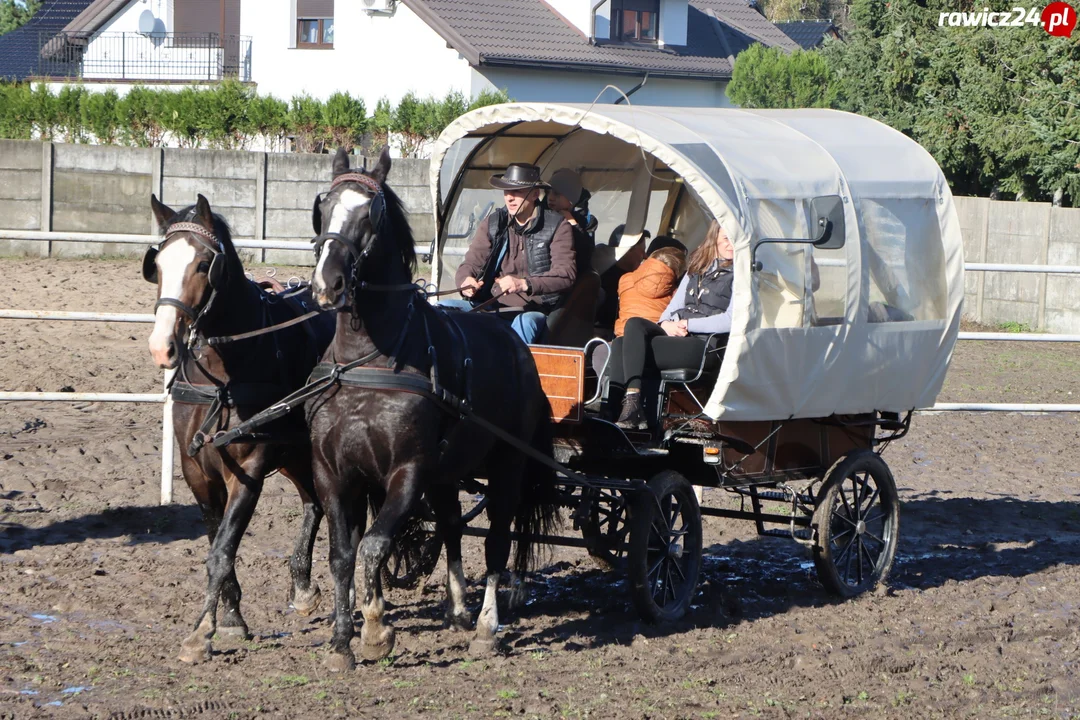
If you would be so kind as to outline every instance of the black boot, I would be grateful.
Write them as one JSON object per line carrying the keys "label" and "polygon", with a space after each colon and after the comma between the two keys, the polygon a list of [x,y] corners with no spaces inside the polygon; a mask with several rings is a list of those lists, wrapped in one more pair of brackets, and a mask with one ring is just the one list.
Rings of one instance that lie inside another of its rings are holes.
{"label": "black boot", "polygon": [[647,428],[647,423],[644,415],[642,394],[639,392],[627,392],[622,404],[621,414],[616,422],[617,426],[626,429],[639,430]]}

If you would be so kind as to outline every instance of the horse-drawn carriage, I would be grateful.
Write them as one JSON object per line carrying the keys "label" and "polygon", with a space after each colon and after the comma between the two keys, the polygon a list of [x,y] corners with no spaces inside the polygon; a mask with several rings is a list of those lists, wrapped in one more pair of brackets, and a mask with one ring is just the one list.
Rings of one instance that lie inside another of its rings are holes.
{"label": "horse-drawn carriage", "polygon": [[[446,293],[477,223],[499,200],[487,179],[516,161],[581,173],[602,238],[617,226],[615,259],[636,244],[647,227],[695,248],[714,218],[734,245],[731,330],[691,365],[659,371],[652,380],[649,430],[624,430],[595,411],[606,385],[590,354],[605,343],[594,326],[598,278],[581,278],[548,326],[549,345],[525,347],[507,324],[471,313],[436,311],[430,285],[414,284],[415,246],[402,204],[385,181],[392,163],[386,150],[373,170],[356,170],[343,150],[334,159],[331,183],[312,208],[317,265],[299,306],[247,282],[226,225],[204,199],[178,212],[152,201],[164,238],[144,259],[144,276],[159,286],[150,349],[161,368],[179,368],[172,390],[186,478],[204,512],[211,540],[206,601],[195,629],[182,645],[182,660],[206,660],[215,631],[246,634],[233,560],[266,474],[278,467],[297,483],[306,517],[291,560],[293,607],[313,613],[321,595],[310,577],[312,547],[323,512],[329,521],[335,621],[328,662],[334,670],[352,666],[353,601],[362,603],[362,655],[376,661],[394,649],[394,630],[385,620],[382,585],[417,581],[446,547],[447,623],[469,629],[460,539],[480,507],[462,514],[458,490],[478,491],[486,504],[487,589],[473,640],[474,651],[491,651],[498,627],[497,588],[510,556],[512,526],[518,534],[515,570],[526,569],[536,542],[578,545],[614,565],[626,561],[634,602],[644,617],[659,621],[677,618],[689,608],[701,566],[703,514],[753,520],[760,532],[786,535],[811,548],[822,584],[842,596],[864,592],[888,574],[897,544],[899,502],[895,482],[879,453],[909,429],[912,409],[932,405],[944,378],[959,325],[963,280],[960,232],[948,185],[933,159],[913,141],[873,120],[838,112],[507,104],[476,110],[451,123],[434,146],[431,175],[438,232],[431,249],[432,283]],[[719,488],[742,499],[742,509],[700,507],[696,488]],[[434,534],[399,535],[422,498],[434,522]],[[559,504],[568,508],[581,537],[552,537]],[[312,322],[311,302],[333,312],[334,329]],[[789,513],[767,512],[764,500],[789,504]],[[368,503],[377,513],[367,528]]]}
{"label": "horse-drawn carriage", "polygon": [[[625,560],[636,607],[648,620],[673,620],[689,608],[702,562],[702,515],[753,520],[759,533],[788,536],[811,549],[821,584],[841,597],[861,593],[885,578],[893,561],[898,535],[898,490],[880,451],[910,428],[911,410],[932,405],[943,381],[958,330],[963,292],[962,240],[948,185],[932,157],[912,140],[876,121],[845,113],[822,110],[773,111],[533,104],[506,104],[473,111],[451,124],[438,139],[432,155],[431,180],[438,233],[432,251],[432,283],[448,290],[477,223],[500,199],[487,180],[512,162],[535,162],[549,174],[564,166],[576,170],[591,193],[590,210],[598,220],[598,244],[618,225],[616,256],[637,244],[644,230],[676,238],[693,250],[711,218],[718,219],[734,246],[734,318],[718,369],[706,362],[658,373],[649,396],[650,430],[624,431],[593,410],[606,384],[588,360],[602,340],[593,338],[593,299],[575,291],[548,331],[556,344],[531,347],[556,423],[555,452],[563,498],[584,538],[548,538],[550,542],[586,546],[591,554],[610,562]],[[700,507],[694,486],[722,489],[743,500],[740,508]],[[766,511],[765,499],[790,505],[788,514]]]}

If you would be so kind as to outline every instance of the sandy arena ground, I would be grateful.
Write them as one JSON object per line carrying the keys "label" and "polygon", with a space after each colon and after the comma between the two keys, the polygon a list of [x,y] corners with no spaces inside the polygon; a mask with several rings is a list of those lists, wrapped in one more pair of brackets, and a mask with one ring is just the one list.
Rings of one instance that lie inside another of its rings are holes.
{"label": "sandy arena ground", "polygon": [[[256,637],[250,641],[217,639],[213,661],[192,668],[176,660],[179,644],[193,623],[204,591],[205,528],[178,473],[175,505],[159,507],[160,407],[147,405],[6,403],[0,411],[0,717],[490,717],[705,718],[728,717],[1080,717],[1080,520],[1077,416],[919,415],[909,436],[885,452],[901,490],[901,545],[888,588],[848,602],[833,601],[816,581],[805,550],[789,540],[756,537],[751,523],[706,519],[706,564],[694,611],[676,626],[657,628],[639,622],[619,574],[601,571],[580,549],[557,549],[533,586],[533,603],[507,620],[504,656],[470,660],[466,637],[441,629],[441,567],[420,591],[389,594],[399,639],[393,658],[335,677],[320,662],[329,634],[325,609],[306,619],[287,609],[287,559],[301,510],[290,485],[278,476],[269,481],[237,561],[246,619]],[[0,321],[0,389],[153,392],[162,382],[146,351],[147,325]],[[1079,402],[1080,347],[964,342],[958,349],[941,400]],[[132,260],[2,260],[9,290],[0,306],[38,309],[148,312],[154,296]],[[483,557],[478,540],[466,544],[471,608],[479,607]],[[324,591],[331,589],[323,525],[316,551],[316,576]],[[729,502],[720,491],[706,491],[706,503]]]}

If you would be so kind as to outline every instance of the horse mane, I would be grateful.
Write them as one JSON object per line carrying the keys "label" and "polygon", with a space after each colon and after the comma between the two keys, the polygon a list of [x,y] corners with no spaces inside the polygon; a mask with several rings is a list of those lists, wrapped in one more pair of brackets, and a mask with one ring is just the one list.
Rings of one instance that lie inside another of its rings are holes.
{"label": "horse mane", "polygon": [[417,262],[414,237],[405,210],[404,205],[399,197],[386,183],[382,184],[385,205],[384,210],[390,228],[394,235],[403,262],[408,269],[411,277],[415,273]]}

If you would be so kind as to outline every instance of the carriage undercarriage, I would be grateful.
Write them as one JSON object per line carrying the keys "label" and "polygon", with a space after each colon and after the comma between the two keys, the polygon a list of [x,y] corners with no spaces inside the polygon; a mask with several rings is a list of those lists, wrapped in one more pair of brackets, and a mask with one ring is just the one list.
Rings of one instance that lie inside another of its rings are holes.
{"label": "carriage undercarriage", "polygon": [[[650,622],[672,622],[687,613],[696,590],[703,554],[702,516],[752,521],[759,535],[789,538],[810,550],[820,582],[831,594],[847,598],[870,590],[886,578],[894,558],[898,534],[898,494],[892,474],[879,454],[888,443],[906,434],[911,419],[884,414],[762,422],[716,422],[705,416],[695,398],[710,379],[686,371],[692,381],[661,382],[653,431],[624,431],[586,407],[588,394],[596,400],[598,380],[586,362],[582,348],[531,347],[556,421],[554,460],[563,469],[557,475],[562,503],[578,535],[534,537],[545,544],[582,548],[605,567],[625,572],[635,607]],[[413,587],[434,569],[441,548],[432,523],[423,524],[429,537],[418,557],[392,556],[382,577],[392,587]],[[463,517],[467,524],[485,510],[484,485],[478,481],[463,489],[479,499]],[[700,503],[705,488],[721,491],[739,506],[705,506]],[[485,537],[485,528],[465,526],[465,535]]]}

